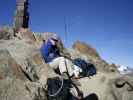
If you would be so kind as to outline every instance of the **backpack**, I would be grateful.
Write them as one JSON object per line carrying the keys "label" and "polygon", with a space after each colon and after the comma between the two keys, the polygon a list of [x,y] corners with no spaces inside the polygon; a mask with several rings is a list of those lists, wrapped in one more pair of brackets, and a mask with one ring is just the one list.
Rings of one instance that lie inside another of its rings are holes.
{"label": "backpack", "polygon": [[94,65],[90,63],[89,63],[84,60],[80,58],[75,58],[77,59],[74,59],[73,63],[78,66],[82,69],[82,71],[80,75],[84,77],[92,76],[96,74],[96,69]]}
{"label": "backpack", "polygon": [[[68,86],[70,86],[68,82],[65,80],[61,81],[63,80],[61,80],[57,77],[53,78],[49,78],[47,81],[47,85],[48,87],[47,92],[48,96],[48,100],[68,100],[69,94],[70,96],[69,91],[70,87]],[[62,84],[63,81],[63,86]]]}

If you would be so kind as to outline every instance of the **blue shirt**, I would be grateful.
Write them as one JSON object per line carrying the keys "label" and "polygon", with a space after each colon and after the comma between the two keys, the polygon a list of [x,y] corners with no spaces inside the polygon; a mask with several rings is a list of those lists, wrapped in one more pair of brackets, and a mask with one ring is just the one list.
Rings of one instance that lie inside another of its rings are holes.
{"label": "blue shirt", "polygon": [[46,63],[50,62],[57,57],[61,56],[60,55],[59,49],[55,46],[57,45],[53,45],[50,40],[50,38],[45,44],[44,42],[40,50],[43,58],[44,58],[44,59]]}

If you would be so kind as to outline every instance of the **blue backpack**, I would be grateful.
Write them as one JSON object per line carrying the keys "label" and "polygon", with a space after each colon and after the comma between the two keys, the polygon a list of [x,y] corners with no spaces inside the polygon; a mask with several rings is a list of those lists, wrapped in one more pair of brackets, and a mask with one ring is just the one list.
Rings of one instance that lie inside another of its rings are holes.
{"label": "blue backpack", "polygon": [[81,68],[82,70],[81,76],[87,77],[88,76],[92,76],[96,74],[96,69],[94,65],[90,63],[89,63],[84,60],[80,58],[75,58],[77,59],[74,59],[73,63]]}

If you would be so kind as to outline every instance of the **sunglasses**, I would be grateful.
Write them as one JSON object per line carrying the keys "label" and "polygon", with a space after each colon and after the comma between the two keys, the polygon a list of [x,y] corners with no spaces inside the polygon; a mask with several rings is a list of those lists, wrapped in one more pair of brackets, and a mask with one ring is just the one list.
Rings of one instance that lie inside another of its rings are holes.
{"label": "sunglasses", "polygon": [[55,41],[58,42],[58,40],[53,38],[51,39]]}

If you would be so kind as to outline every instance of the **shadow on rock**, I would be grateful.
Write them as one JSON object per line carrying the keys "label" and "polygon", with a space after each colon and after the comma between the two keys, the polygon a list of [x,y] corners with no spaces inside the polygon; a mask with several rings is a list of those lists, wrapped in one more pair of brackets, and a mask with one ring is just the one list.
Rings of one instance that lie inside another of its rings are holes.
{"label": "shadow on rock", "polygon": [[82,100],[99,100],[97,95],[94,93],[93,93],[89,95]]}
{"label": "shadow on rock", "polygon": [[81,99],[78,98],[73,96],[74,95],[70,94],[71,95],[69,99],[70,100],[99,100],[98,96],[94,93],[90,94],[87,96]]}

